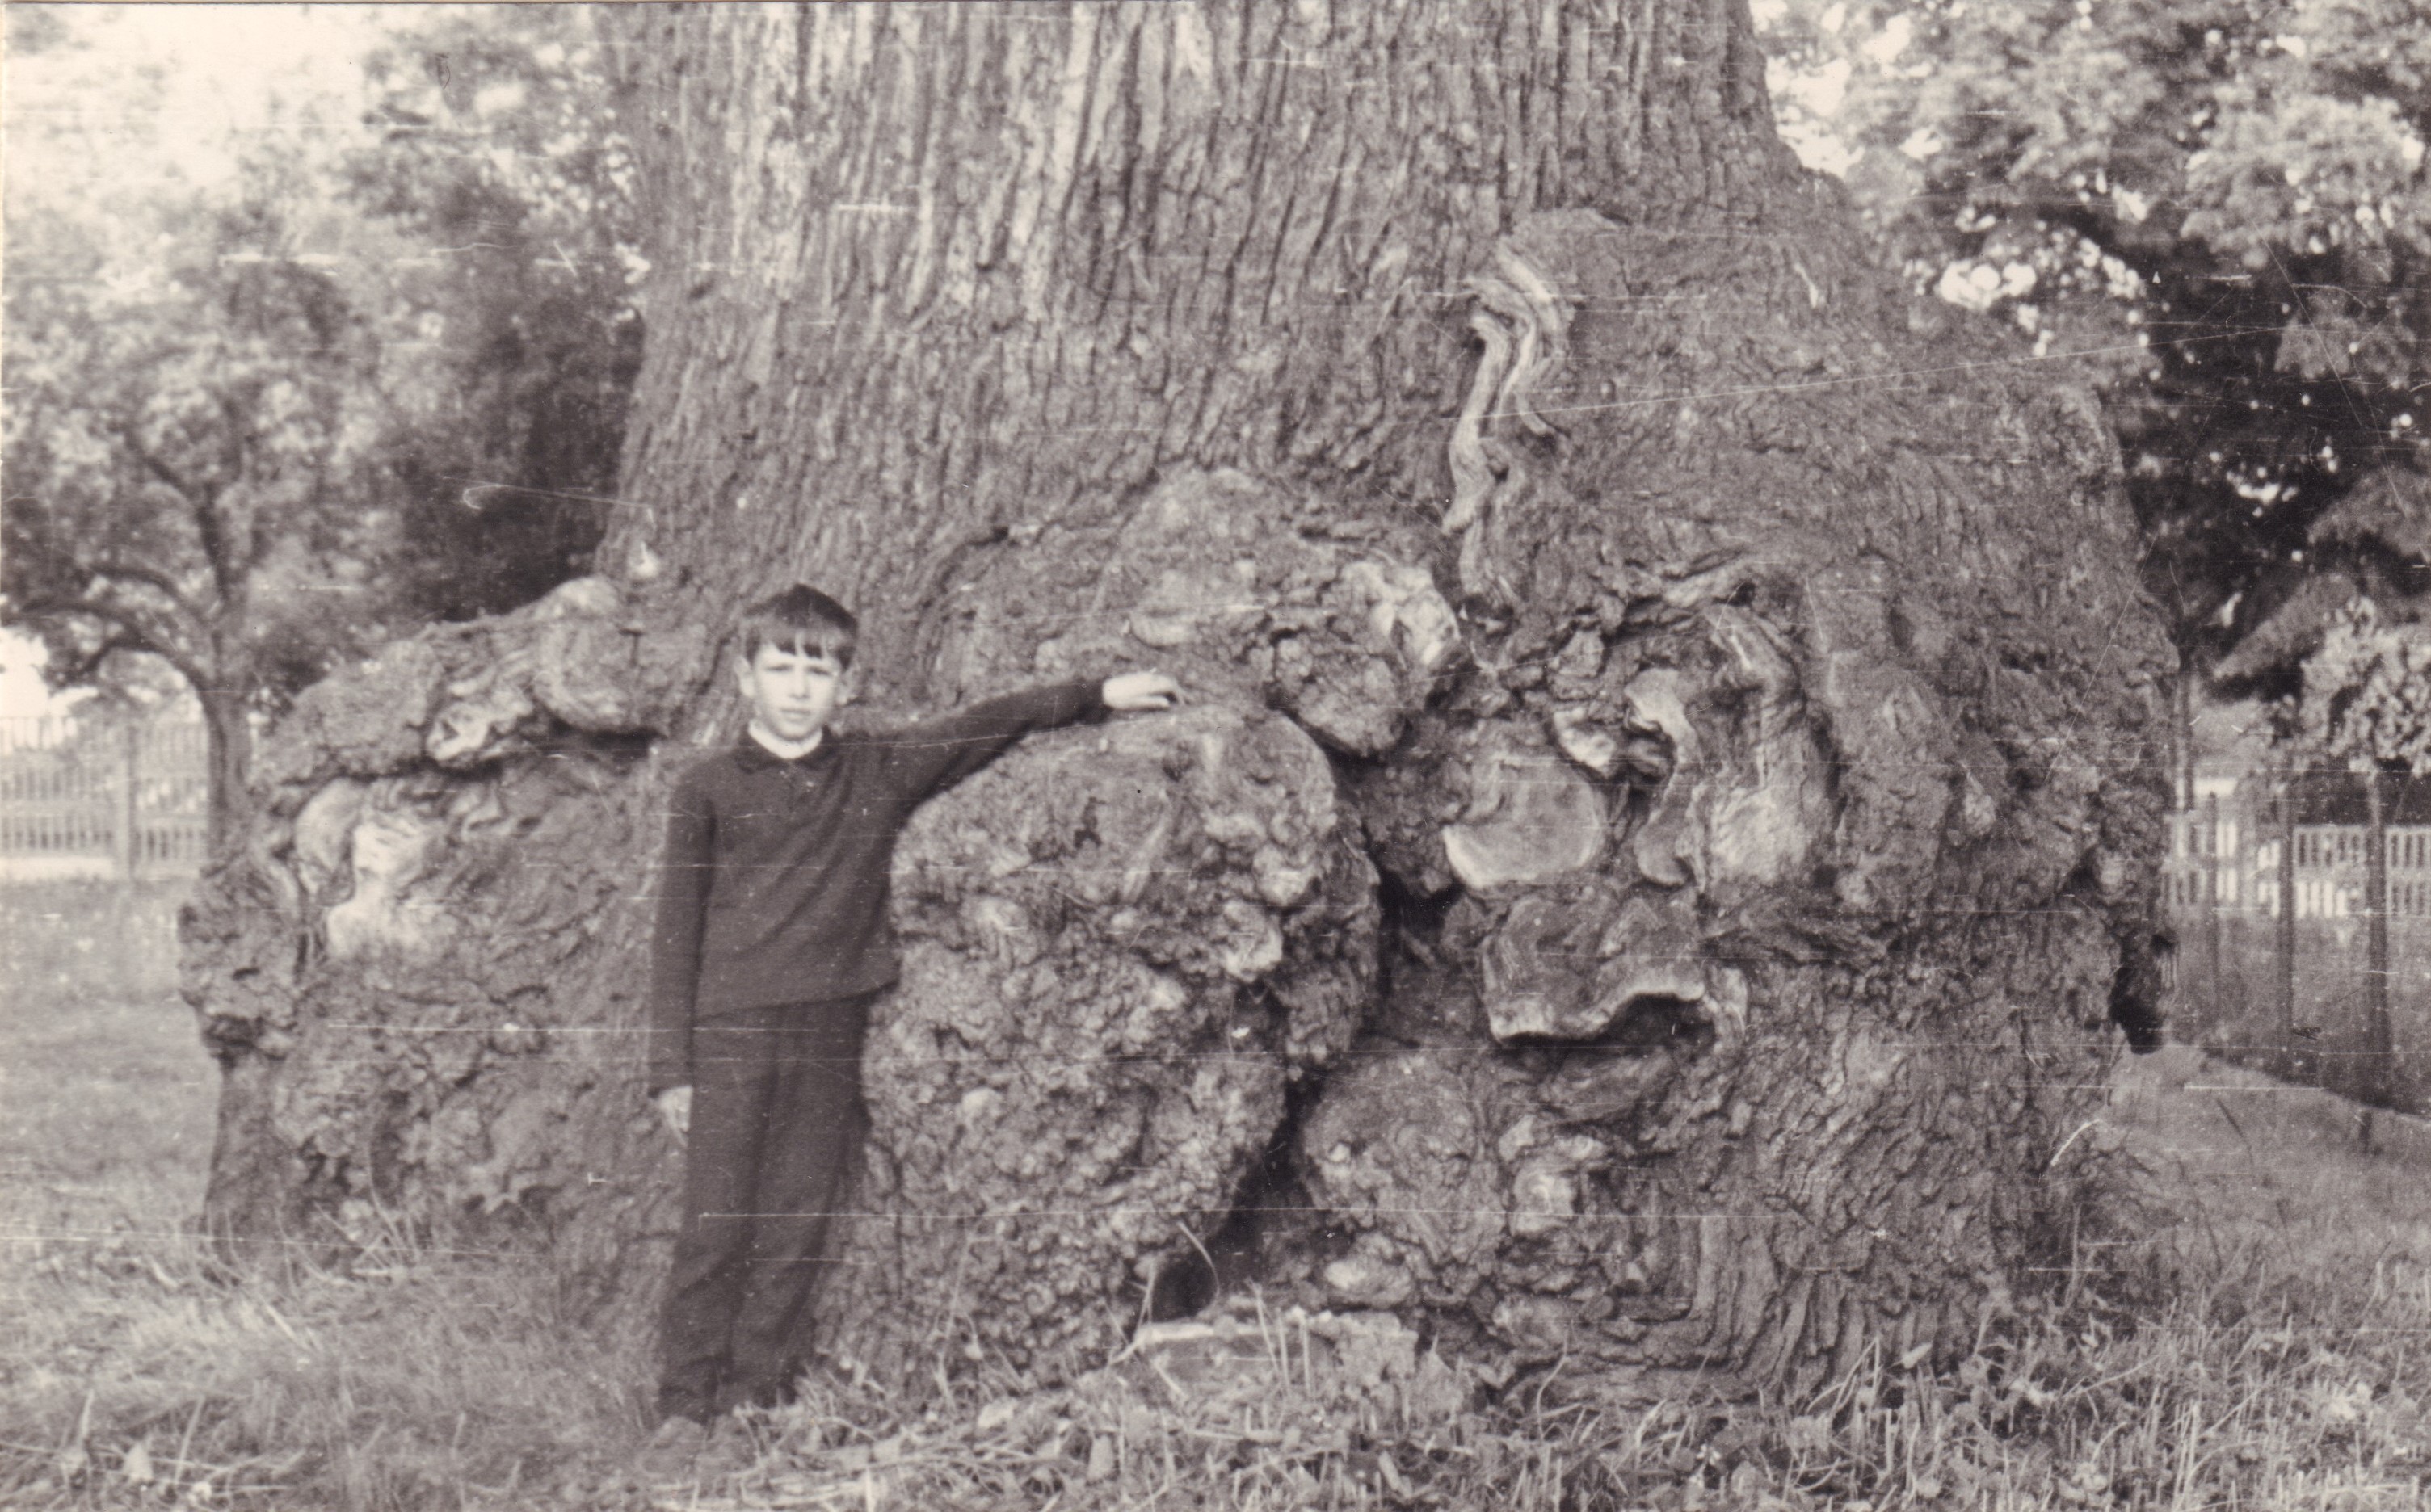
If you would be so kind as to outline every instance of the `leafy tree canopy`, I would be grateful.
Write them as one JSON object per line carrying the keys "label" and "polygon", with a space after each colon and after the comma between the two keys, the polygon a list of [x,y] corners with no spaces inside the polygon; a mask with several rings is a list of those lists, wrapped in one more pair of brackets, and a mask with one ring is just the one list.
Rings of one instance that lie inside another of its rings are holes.
{"label": "leafy tree canopy", "polygon": [[374,137],[345,159],[347,200],[441,253],[390,268],[384,300],[428,345],[440,379],[396,440],[390,460],[408,491],[408,535],[422,545],[416,593],[428,611],[446,619],[499,610],[534,598],[581,566],[604,527],[615,479],[627,396],[639,364],[642,326],[635,294],[644,272],[634,163],[614,118],[616,69],[581,7],[431,7],[364,59],[376,100],[366,124]]}
{"label": "leafy tree canopy", "polygon": [[197,693],[253,701],[299,687],[394,611],[371,585],[399,546],[395,514],[375,483],[386,377],[378,333],[344,295],[310,149],[328,123],[327,98],[274,104],[248,140],[226,138],[207,152],[183,133],[193,120],[165,70],[99,45],[78,46],[72,32],[12,69],[6,344],[10,397],[6,417],[6,590],[8,618],[38,630],[52,646],[55,680],[90,679],[120,650],[152,653],[175,667]]}
{"label": "leafy tree canopy", "polygon": [[[1812,163],[1839,173],[1920,291],[2016,323],[2023,359],[2084,354],[2105,390],[2128,462],[2131,492],[2147,538],[2146,575],[2193,664],[2268,691],[2293,693],[2302,658],[2322,643],[2331,612],[2359,590],[2391,601],[2421,590],[2428,492],[2419,486],[2431,218],[2423,158],[2431,125],[2431,10],[2389,0],[1771,0],[1758,8],[1769,30],[1785,127]],[[2373,478],[2384,502],[2367,519],[2339,521],[2339,505]]]}
{"label": "leafy tree canopy", "polygon": [[638,344],[630,185],[587,10],[547,8],[418,8],[405,16],[316,21],[347,32],[298,52],[351,57],[339,70],[224,81],[217,110],[171,55],[175,19],[14,7],[8,218],[6,616],[51,642],[55,681],[90,679],[126,650],[158,653],[193,685],[264,709],[373,640],[414,622],[507,608],[580,570],[603,523]]}

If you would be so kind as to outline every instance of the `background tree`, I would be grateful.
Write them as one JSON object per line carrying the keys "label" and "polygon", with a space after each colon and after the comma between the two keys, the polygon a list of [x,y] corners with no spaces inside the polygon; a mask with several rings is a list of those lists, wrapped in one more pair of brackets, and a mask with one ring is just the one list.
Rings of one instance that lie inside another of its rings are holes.
{"label": "background tree", "polygon": [[213,877],[189,922],[192,989],[227,1070],[210,1209],[234,1234],[345,1233],[394,1214],[467,1233],[542,1232],[570,1273],[629,1297],[645,1289],[669,1153],[639,1096],[633,988],[666,773],[736,728],[714,634],[739,602],[798,576],[863,607],[873,696],[900,709],[1023,680],[1155,662],[1191,690],[1183,714],[1034,741],[927,813],[897,864],[907,975],[872,1034],[870,1155],[817,1341],[918,1383],[985,1360],[1051,1376],[1101,1354],[1125,1320],[1204,1298],[1203,1253],[1316,1304],[1416,1313],[1490,1381],[1562,1360],[1561,1381],[1649,1391],[1677,1369],[1787,1385],[1972,1345],[2099,1163],[2087,1125],[2120,1018],[2149,1028],[2165,641],[2138,587],[2116,450],[2089,398],[1964,318],[1936,323],[1882,277],[1843,199],[1801,173],[1775,133],[1748,15],[1727,0],[1383,5],[637,9],[619,18],[647,214],[649,332],[602,571],[511,615],[423,633],[308,692],[262,761],[266,806],[243,866]]}
{"label": "background tree", "polygon": [[8,616],[51,641],[53,681],[69,686],[103,674],[121,652],[160,656],[196,691],[211,732],[215,836],[242,803],[251,729],[315,677],[401,627],[523,604],[577,571],[602,526],[638,340],[629,184],[583,8],[422,11],[367,58],[374,119],[356,124],[342,94],[297,86],[269,118],[267,148],[229,140],[225,174],[180,162],[161,124],[163,78],[117,52],[105,21],[92,43],[58,16],[27,44],[75,65],[52,91],[86,98],[24,135],[10,201]]}
{"label": "background tree", "polygon": [[633,163],[612,116],[612,80],[587,6],[427,8],[363,60],[376,99],[367,125],[376,138],[346,159],[346,201],[443,254],[381,268],[386,320],[429,343],[430,374],[388,440],[386,460],[405,492],[403,530],[415,546],[412,597],[426,612],[449,621],[524,605],[582,569],[608,521],[628,400],[643,336],[633,292],[643,271]]}
{"label": "background tree", "polygon": [[40,628],[52,645],[55,681],[88,681],[117,652],[149,653],[174,668],[199,699],[209,733],[213,845],[223,844],[242,812],[253,715],[356,649],[382,616],[372,575],[397,549],[394,516],[367,483],[377,428],[377,355],[370,335],[327,274],[298,261],[277,175],[261,166],[228,202],[169,207],[149,241],[185,254],[133,267],[94,225],[13,213],[7,339],[11,394],[7,420],[7,592],[10,619]]}
{"label": "background tree", "polygon": [[[2095,351],[2145,541],[2145,581],[2169,612],[2185,664],[2271,693],[2293,693],[2299,662],[2363,577],[2423,560],[2411,542],[2324,521],[2364,480],[2384,475],[2394,497],[2417,498],[2426,325],[2423,140],[2431,125],[2431,21],[2418,8],[2348,0],[2273,0],[2192,5],[2149,1],[1795,4],[1767,8],[1792,124],[1838,167],[1916,287],[2013,320],[2035,353]],[[2221,659],[2285,610],[2285,619],[2238,656]]]}

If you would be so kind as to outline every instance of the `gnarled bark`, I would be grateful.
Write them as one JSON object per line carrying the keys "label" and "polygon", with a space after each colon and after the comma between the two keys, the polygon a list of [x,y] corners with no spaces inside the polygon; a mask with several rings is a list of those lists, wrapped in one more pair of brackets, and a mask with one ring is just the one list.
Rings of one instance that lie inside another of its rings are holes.
{"label": "gnarled bark", "polygon": [[[2137,590],[2112,448],[2087,398],[1908,304],[1869,267],[1836,192],[1799,173],[1772,134],[1745,14],[1732,2],[1401,4],[649,10],[629,19],[662,215],[621,518],[601,554],[627,580],[574,612],[425,637],[319,691],[267,758],[274,821],[197,916],[194,986],[231,1063],[214,1210],[242,1226],[363,1189],[432,1215],[493,1206],[545,1218],[567,1262],[627,1277],[657,1165],[626,1044],[650,807],[673,755],[733,727],[707,631],[745,597],[804,577],[863,606],[878,697],[935,704],[1044,676],[1155,664],[1184,678],[1187,713],[1033,741],[922,814],[897,863],[907,972],[872,1035],[870,1158],[822,1312],[826,1344],[922,1377],[977,1355],[1059,1372],[1141,1311],[1143,1287],[1207,1251],[1327,1307],[1399,1308],[1472,1353],[1810,1381],[1869,1347],[1953,1344],[2023,1263],[2112,1048],[2104,1017],[2141,1001],[2163,801],[2155,686],[2167,650]],[[526,846],[485,849],[478,816],[546,782]],[[310,896],[340,836],[351,837],[352,894]]]}

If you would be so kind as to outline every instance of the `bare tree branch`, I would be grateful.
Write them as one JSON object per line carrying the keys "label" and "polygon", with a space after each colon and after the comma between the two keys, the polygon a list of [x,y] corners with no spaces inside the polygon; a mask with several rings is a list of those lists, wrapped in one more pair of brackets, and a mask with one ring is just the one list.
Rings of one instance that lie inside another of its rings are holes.
{"label": "bare tree branch", "polygon": [[189,502],[199,496],[203,490],[186,478],[183,474],[143,444],[131,424],[122,424],[113,427],[131,456],[145,469]]}
{"label": "bare tree branch", "polygon": [[217,509],[222,485],[195,483],[143,444],[128,424],[114,427],[122,442],[139,463],[171,488],[186,502],[196,526],[199,542],[211,573],[216,595],[222,603],[232,602],[234,568],[229,557],[225,526]]}
{"label": "bare tree branch", "polygon": [[120,651],[141,651],[146,648],[126,636],[124,631],[114,627],[93,650],[78,656],[62,667],[53,669],[50,674],[60,686],[74,686],[91,682],[97,674],[102,664],[111,655]]}
{"label": "bare tree branch", "polygon": [[92,574],[143,584],[160,592],[179,614],[192,623],[185,627],[195,639],[207,634],[210,617],[193,602],[167,573],[140,564],[105,560],[82,564]]}
{"label": "bare tree branch", "polygon": [[126,607],[85,597],[33,598],[15,606],[19,618],[82,616],[99,621],[116,630],[122,642],[118,649],[139,650],[161,656],[199,694],[216,684],[195,658],[176,645],[172,638],[157,633],[156,627],[146,625]]}
{"label": "bare tree branch", "polygon": [[[246,477],[249,472],[248,458],[257,454],[256,444],[260,435],[259,427],[251,423],[252,406],[241,403],[233,393],[224,392],[218,396],[224,422],[223,465],[230,482]],[[223,518],[219,524],[221,536],[220,550],[229,554],[232,562],[237,552],[242,551],[248,568],[259,565],[263,553],[262,532],[257,528],[246,528],[242,543],[229,540],[227,527],[230,523]],[[259,388],[247,390],[258,399]]]}

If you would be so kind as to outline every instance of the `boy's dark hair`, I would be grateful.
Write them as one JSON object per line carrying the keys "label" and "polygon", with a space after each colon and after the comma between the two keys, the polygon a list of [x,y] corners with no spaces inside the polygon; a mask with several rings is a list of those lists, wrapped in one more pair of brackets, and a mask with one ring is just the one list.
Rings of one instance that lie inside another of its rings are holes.
{"label": "boy's dark hair", "polygon": [[801,655],[831,656],[841,669],[850,667],[857,642],[858,622],[853,614],[834,599],[805,585],[796,584],[783,591],[747,606],[739,623],[740,656],[748,662],[765,646]]}

